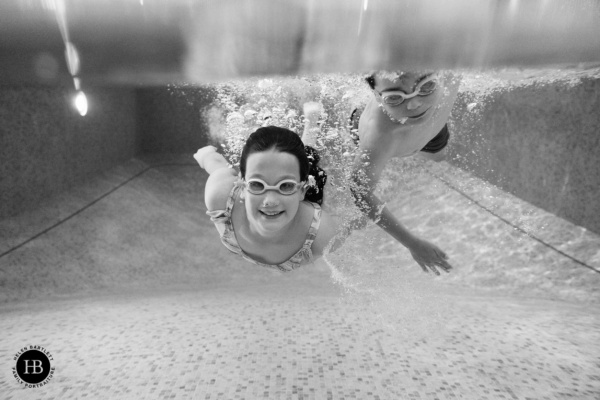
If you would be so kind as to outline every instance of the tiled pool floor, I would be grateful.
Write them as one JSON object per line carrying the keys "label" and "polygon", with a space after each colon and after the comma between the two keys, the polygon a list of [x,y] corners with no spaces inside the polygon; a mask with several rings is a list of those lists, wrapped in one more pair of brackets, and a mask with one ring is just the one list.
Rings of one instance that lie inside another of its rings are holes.
{"label": "tiled pool floor", "polygon": [[[18,308],[1,312],[0,356],[4,368],[0,373],[0,390],[3,399],[79,399],[83,398],[138,399],[154,398],[201,399],[532,399],[597,399],[600,392],[600,317],[587,306],[541,300],[510,299],[472,293],[438,294],[439,300],[446,304],[444,315],[439,315],[432,331],[406,332],[381,322],[366,303],[344,301],[337,286],[327,283],[328,271],[317,266],[300,276],[260,286],[232,286],[193,291],[141,293],[73,299],[44,304],[21,304]],[[53,354],[56,371],[53,379],[43,388],[21,388],[11,374],[13,352],[28,344],[41,345]],[[385,321],[400,327],[411,320]]]}
{"label": "tiled pool floor", "polygon": [[[599,274],[567,260],[559,253],[504,228],[505,224],[439,184],[413,188],[406,201],[393,207],[411,209],[408,221],[450,253],[456,270],[440,278],[425,275],[399,250],[384,242],[379,263],[399,259],[399,293],[414,284],[417,296],[380,291],[381,298],[350,292],[332,280],[324,261],[283,276],[239,261],[222,247],[198,200],[202,187],[197,169],[178,167],[148,170],[135,179],[126,181],[146,167],[137,161],[120,167],[24,216],[1,222],[3,252],[62,220],[58,225],[0,258],[0,399],[236,399],[598,399],[600,395],[600,313],[598,309]],[[566,222],[543,215],[543,229],[534,228],[536,236],[597,268],[598,258],[597,236],[569,226]],[[21,388],[12,374],[15,352],[27,345],[41,345],[53,355],[56,372],[48,384],[40,388]],[[520,221],[534,227],[537,218],[519,208]],[[493,208],[508,219],[515,206]],[[126,184],[104,197],[99,196],[125,180]],[[452,209],[434,206],[438,198]],[[379,278],[392,277],[385,270]]]}

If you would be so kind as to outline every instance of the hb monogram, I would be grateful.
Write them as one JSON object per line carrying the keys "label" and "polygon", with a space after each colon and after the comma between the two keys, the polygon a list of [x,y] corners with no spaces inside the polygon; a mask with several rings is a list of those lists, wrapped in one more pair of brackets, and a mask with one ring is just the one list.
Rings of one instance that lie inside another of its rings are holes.
{"label": "hb monogram", "polygon": [[[44,370],[42,366],[42,361],[40,360],[22,360],[25,364],[24,374],[31,374],[29,373],[36,374],[41,374]],[[33,372],[29,372],[31,367],[32,371]],[[28,364],[31,362],[33,364]]]}

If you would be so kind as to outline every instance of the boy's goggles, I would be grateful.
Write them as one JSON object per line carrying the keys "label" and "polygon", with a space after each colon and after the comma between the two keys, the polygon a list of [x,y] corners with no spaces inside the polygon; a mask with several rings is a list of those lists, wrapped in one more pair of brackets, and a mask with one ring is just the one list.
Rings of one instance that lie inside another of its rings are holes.
{"label": "boy's goggles", "polygon": [[381,98],[384,103],[393,106],[397,106],[401,104],[406,100],[418,96],[426,96],[432,94],[436,90],[437,86],[437,75],[433,75],[418,83],[414,91],[410,94],[406,94],[401,91],[390,91],[383,93],[378,92],[374,90]]}

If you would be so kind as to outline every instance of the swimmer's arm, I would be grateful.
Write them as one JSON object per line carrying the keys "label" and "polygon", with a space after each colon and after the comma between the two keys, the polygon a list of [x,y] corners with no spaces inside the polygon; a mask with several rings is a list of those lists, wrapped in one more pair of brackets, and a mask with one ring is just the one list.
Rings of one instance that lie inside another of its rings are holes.
{"label": "swimmer's arm", "polygon": [[370,219],[376,221],[376,223],[396,240],[409,249],[413,244],[416,238],[400,222],[389,210],[385,205],[374,193],[377,182],[381,174],[381,166],[377,166],[373,169],[368,166],[358,167],[365,164],[360,160],[356,160],[352,176],[353,186],[351,190],[353,196],[356,204],[363,213],[367,215]]}
{"label": "swimmer's arm", "polygon": [[229,164],[226,160],[221,154],[217,153],[216,147],[212,146],[205,146],[197,151],[194,155],[194,157],[200,166],[201,168],[205,169],[207,173],[211,174],[215,171],[222,168],[228,168]]}
{"label": "swimmer's arm", "polygon": [[304,119],[305,123],[302,137],[302,141],[305,146],[317,147],[317,143],[316,141],[317,137],[320,132],[320,127],[318,121],[323,111],[323,106],[321,103],[313,102],[308,102],[303,104]]}
{"label": "swimmer's arm", "polygon": [[391,159],[394,151],[393,144],[387,137],[382,137],[378,135],[367,135],[367,137],[361,138],[360,146],[355,157],[352,169],[352,184],[351,191],[356,204],[362,212],[366,214],[370,219],[375,220],[379,217],[379,210],[383,204],[374,194],[377,184],[381,177],[386,162]]}
{"label": "swimmer's arm", "polygon": [[225,209],[228,197],[233,186],[237,180],[237,173],[234,169],[229,167],[229,165],[225,159],[221,154],[217,153],[215,148],[211,146],[206,146],[198,151],[194,156],[200,166],[206,170],[210,175],[205,186],[205,202],[206,206],[209,211]]}
{"label": "swimmer's arm", "polygon": [[353,173],[353,180],[354,186],[351,190],[357,206],[391,236],[408,249],[415,260],[426,273],[430,269],[439,276],[438,267],[447,272],[452,268],[448,262],[446,254],[435,245],[412,234],[389,210],[374,194],[374,190],[383,170],[384,162],[388,159],[384,153],[375,151],[370,153],[371,157],[366,160],[358,155],[355,161]]}
{"label": "swimmer's arm", "polygon": [[321,221],[319,230],[311,248],[314,258],[318,258],[324,255],[324,251],[335,252],[340,247],[341,247],[350,233],[350,229],[342,229],[337,218],[333,217],[330,213],[323,211],[321,215]]}

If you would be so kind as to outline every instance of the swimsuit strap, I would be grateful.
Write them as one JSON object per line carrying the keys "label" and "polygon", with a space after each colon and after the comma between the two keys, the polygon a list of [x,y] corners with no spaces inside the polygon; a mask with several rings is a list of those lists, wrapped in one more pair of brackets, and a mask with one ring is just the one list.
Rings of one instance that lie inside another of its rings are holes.
{"label": "swimsuit strap", "polygon": [[240,181],[236,181],[234,184],[233,188],[232,188],[228,197],[227,200],[225,211],[229,217],[230,218],[231,218],[233,206],[234,206],[235,200],[237,197],[237,192],[241,189],[242,185]]}
{"label": "swimsuit strap", "polygon": [[[231,251],[235,253],[242,254],[243,252],[237,241],[233,227],[232,220],[232,212],[234,204],[241,186],[238,181],[236,182],[230,192],[226,204],[226,208],[220,212],[222,218],[219,222],[224,226],[224,229],[220,235],[222,243]],[[210,212],[207,214],[212,215],[210,214],[219,211]],[[216,223],[218,221],[212,220]]]}
{"label": "swimsuit strap", "polygon": [[310,249],[314,240],[315,240],[317,234],[320,226],[322,209],[319,204],[310,202],[314,208],[314,211],[312,220],[307,237],[303,246],[303,248],[307,248]]}

